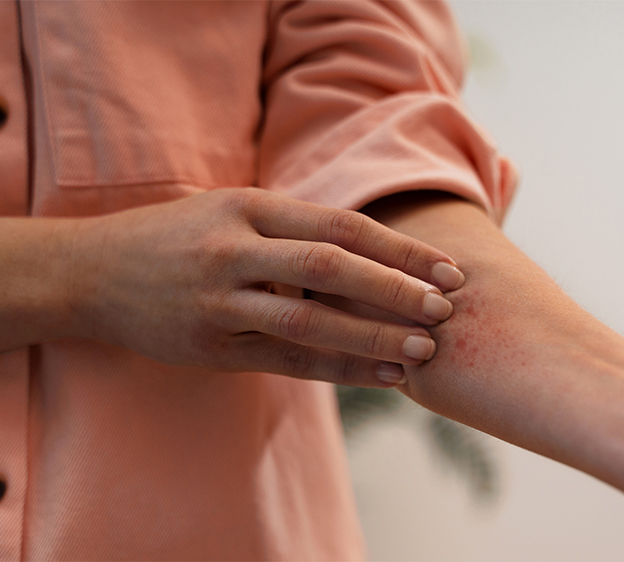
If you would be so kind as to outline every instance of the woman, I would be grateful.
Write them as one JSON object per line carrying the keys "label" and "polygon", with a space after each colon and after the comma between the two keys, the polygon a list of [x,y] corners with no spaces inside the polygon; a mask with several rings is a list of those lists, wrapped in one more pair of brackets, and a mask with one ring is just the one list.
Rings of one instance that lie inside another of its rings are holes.
{"label": "woman", "polygon": [[[579,329],[562,330],[570,317],[609,343],[615,336],[579,312],[504,239],[491,220],[501,221],[515,184],[514,170],[464,112],[458,98],[464,63],[460,38],[446,6],[434,2],[245,2],[54,2],[1,4],[3,96],[8,117],[2,132],[2,286],[0,467],[6,487],[0,506],[0,559],[363,559],[364,548],[352,497],[332,389],[318,380],[382,387],[394,386],[440,412],[590,471],[600,472],[577,451],[582,440],[604,434],[604,419],[580,431],[568,407],[587,413],[609,387],[614,401],[621,389],[615,366],[594,398],[587,402],[588,371],[577,389],[565,373],[526,377],[541,365],[545,341],[554,344],[547,357],[559,368]],[[553,415],[552,397],[564,386],[566,398]],[[612,478],[603,454],[597,456],[604,479]],[[360,210],[402,234],[346,210]],[[329,307],[301,298],[304,290]],[[544,315],[536,332],[533,313]],[[544,341],[553,328],[563,336]],[[500,354],[503,335],[510,349]]]}

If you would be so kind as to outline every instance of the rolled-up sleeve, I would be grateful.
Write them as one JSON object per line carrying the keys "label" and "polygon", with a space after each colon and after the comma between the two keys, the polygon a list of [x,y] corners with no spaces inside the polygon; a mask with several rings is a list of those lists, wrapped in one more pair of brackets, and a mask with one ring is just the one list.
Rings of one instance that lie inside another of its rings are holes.
{"label": "rolled-up sleeve", "polygon": [[407,190],[443,190],[480,204],[500,224],[516,185],[517,174],[511,162],[500,155],[491,137],[468,116],[459,96],[466,58],[462,38],[447,4],[435,1],[315,1],[303,2],[273,2],[270,7],[263,84],[265,111],[259,139],[259,186],[304,200],[345,209],[357,209],[383,196]]}

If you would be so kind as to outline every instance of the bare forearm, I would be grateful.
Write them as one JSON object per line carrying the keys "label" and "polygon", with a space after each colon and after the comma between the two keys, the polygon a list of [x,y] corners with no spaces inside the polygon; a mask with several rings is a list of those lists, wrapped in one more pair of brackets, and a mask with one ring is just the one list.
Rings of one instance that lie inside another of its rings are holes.
{"label": "bare forearm", "polygon": [[0,306],[0,352],[13,350],[49,339],[66,336],[71,330],[72,313],[69,295],[72,267],[70,258],[73,244],[73,221],[57,219],[3,218],[0,222],[0,292],[2,299]]}
{"label": "bare forearm", "polygon": [[409,371],[405,393],[431,409],[508,441],[585,471],[624,490],[624,338],[599,322],[569,299],[547,275],[512,244],[482,212],[471,204],[450,198],[399,204],[385,203],[366,211],[386,225],[436,246],[453,257],[467,276],[464,288],[447,295],[456,308],[453,319],[431,330],[438,345],[437,355],[431,363]]}

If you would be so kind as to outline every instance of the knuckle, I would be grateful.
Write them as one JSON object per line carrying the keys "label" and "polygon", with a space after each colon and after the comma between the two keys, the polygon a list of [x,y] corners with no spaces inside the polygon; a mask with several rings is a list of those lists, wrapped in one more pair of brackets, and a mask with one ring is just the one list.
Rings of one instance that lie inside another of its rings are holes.
{"label": "knuckle", "polygon": [[285,372],[301,376],[305,376],[309,374],[312,368],[314,362],[310,348],[303,347],[290,347],[283,352],[282,357],[282,366]]}
{"label": "knuckle", "polygon": [[400,309],[405,302],[405,293],[408,288],[408,279],[406,275],[398,271],[396,271],[390,278],[386,286],[383,297],[385,302],[393,309]]}
{"label": "knuckle", "polygon": [[305,340],[312,330],[313,322],[313,310],[308,306],[300,304],[294,304],[285,311],[281,313],[278,319],[278,333],[282,338],[290,341],[299,342]]}
{"label": "knuckle", "polygon": [[297,268],[303,272],[305,281],[312,286],[317,286],[332,282],[336,278],[343,267],[344,263],[344,259],[338,248],[329,244],[320,243],[301,251],[297,257]]}
{"label": "knuckle", "polygon": [[388,338],[384,327],[378,324],[372,324],[368,334],[366,336],[364,344],[364,349],[367,356],[379,358],[383,357],[386,347]]}
{"label": "knuckle", "polygon": [[226,333],[215,333],[213,327],[203,324],[192,331],[190,339],[193,348],[196,354],[199,358],[199,364],[204,367],[212,369],[226,372],[230,370],[232,361],[232,355],[229,351],[229,341]]}
{"label": "knuckle", "polygon": [[412,265],[417,262],[421,260],[422,256],[422,249],[419,244],[412,240],[406,240],[403,244],[403,246],[400,250],[399,255],[403,256],[403,263],[401,269],[406,270],[410,269],[410,265]]}
{"label": "knuckle", "polygon": [[332,213],[329,218],[328,233],[331,242],[340,246],[348,246],[353,244],[360,238],[365,227],[367,217],[358,212],[345,210]]}
{"label": "knuckle", "polygon": [[250,187],[248,188],[242,188],[232,189],[224,203],[225,210],[231,214],[236,215],[246,215],[249,209],[255,209],[262,201],[263,192],[259,189]]}
{"label": "knuckle", "polygon": [[248,252],[245,244],[239,239],[224,236],[214,240],[209,244],[196,245],[187,257],[188,264],[196,266],[201,274],[204,281],[213,280],[217,278],[222,281],[227,275],[237,264],[245,262]]}
{"label": "knuckle", "polygon": [[361,364],[353,357],[345,357],[337,363],[334,373],[332,382],[336,384],[350,386],[354,385],[354,381],[358,380],[361,376]]}

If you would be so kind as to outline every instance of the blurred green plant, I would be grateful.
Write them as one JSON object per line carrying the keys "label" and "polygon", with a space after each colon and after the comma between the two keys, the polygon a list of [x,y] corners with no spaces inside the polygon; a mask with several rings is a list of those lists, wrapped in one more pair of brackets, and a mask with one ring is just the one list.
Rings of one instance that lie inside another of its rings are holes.
{"label": "blurred green plant", "polygon": [[[500,470],[484,435],[475,430],[424,409],[421,409],[424,415],[415,417],[416,423],[414,430],[424,431],[433,453],[443,464],[463,477],[475,499],[480,502],[493,502],[499,497]],[[395,413],[404,400],[403,396],[395,390],[371,389],[342,386],[337,385],[336,389],[342,422],[348,439],[353,433],[359,431],[368,423],[373,423],[375,419]],[[421,408],[414,404],[410,405],[415,408]]]}
{"label": "blurred green plant", "polygon": [[478,32],[468,32],[467,37],[469,68],[470,74],[485,87],[491,87],[499,85],[506,82],[508,76],[506,63],[500,51],[493,40],[485,34]]}
{"label": "blurred green plant", "polygon": [[491,39],[483,34],[476,32],[469,32],[467,35],[468,50],[470,69],[480,71],[486,71],[501,64],[501,59]]}
{"label": "blurred green plant", "polygon": [[372,419],[378,416],[387,414],[395,410],[400,404],[400,394],[397,392],[391,392],[381,389],[371,389],[347,386],[335,385],[339,404],[342,423],[346,435],[350,436],[353,431],[360,429],[363,423]]}

